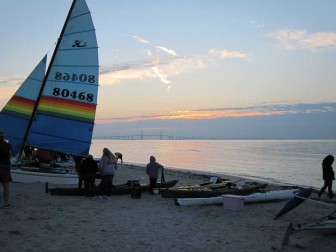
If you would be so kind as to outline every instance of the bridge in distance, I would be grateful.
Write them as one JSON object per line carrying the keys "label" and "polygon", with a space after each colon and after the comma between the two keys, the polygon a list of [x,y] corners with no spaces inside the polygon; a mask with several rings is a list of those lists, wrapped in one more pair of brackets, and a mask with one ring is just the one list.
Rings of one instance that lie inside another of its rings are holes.
{"label": "bridge in distance", "polygon": [[94,136],[93,139],[96,140],[203,140],[208,139],[210,138],[191,137],[181,136],[163,135],[164,134],[157,135],[153,135],[141,134],[139,135],[134,135],[114,136]]}

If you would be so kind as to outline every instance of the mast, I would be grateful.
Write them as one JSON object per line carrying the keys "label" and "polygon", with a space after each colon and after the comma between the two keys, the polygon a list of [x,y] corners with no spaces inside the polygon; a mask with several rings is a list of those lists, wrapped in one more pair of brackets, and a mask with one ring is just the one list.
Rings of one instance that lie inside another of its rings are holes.
{"label": "mast", "polygon": [[69,11],[61,32],[59,37],[54,51],[50,62],[45,76],[42,83],[41,88],[39,91],[39,93],[33,109],[32,115],[31,117],[27,128],[23,139],[23,143],[20,149],[19,156],[20,157],[21,156],[23,151],[26,144],[27,139],[32,126],[33,121],[36,115],[37,108],[38,106],[48,78],[51,68],[53,64],[59,47],[64,35],[65,30],[70,18],[72,12],[77,0],[73,0],[72,4]]}

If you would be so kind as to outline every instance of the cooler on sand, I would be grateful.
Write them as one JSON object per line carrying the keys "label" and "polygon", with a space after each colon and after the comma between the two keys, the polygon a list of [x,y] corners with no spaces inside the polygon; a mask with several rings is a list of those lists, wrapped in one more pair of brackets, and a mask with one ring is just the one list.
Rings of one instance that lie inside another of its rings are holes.
{"label": "cooler on sand", "polygon": [[130,182],[131,190],[131,197],[137,199],[141,198],[141,187],[139,181],[134,180],[132,181],[128,181]]}
{"label": "cooler on sand", "polygon": [[223,206],[225,210],[235,211],[239,211],[243,210],[244,204],[244,197],[242,196],[236,195],[232,195],[226,194],[228,195],[222,195],[223,199]]}

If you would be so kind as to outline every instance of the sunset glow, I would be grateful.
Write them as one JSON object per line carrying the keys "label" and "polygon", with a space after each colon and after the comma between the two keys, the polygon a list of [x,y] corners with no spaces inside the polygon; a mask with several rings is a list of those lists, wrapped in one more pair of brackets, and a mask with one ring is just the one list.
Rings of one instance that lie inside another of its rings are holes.
{"label": "sunset glow", "polygon": [[[336,2],[331,0],[319,1],[233,1],[163,1],[156,5],[153,0],[140,2],[129,0],[118,1],[100,0],[87,0],[95,27],[99,50],[99,86],[95,124],[107,126],[94,128],[105,132],[135,130],[164,128],[179,131],[182,124],[190,127],[183,132],[190,135],[194,129],[201,127],[198,132],[209,132],[208,126],[223,123],[219,128],[224,129],[227,121],[275,119],[280,126],[273,128],[278,130],[300,124],[306,118],[308,127],[303,127],[311,134],[309,127],[312,122],[323,125],[324,121],[334,118],[336,99],[335,71],[336,45]],[[1,110],[46,52],[49,61],[69,7],[69,1],[13,0],[6,1],[0,11],[0,17],[5,25],[2,30],[0,73],[0,104]],[[294,121],[277,121],[280,118],[290,118]],[[214,134],[220,134],[218,129]]]}

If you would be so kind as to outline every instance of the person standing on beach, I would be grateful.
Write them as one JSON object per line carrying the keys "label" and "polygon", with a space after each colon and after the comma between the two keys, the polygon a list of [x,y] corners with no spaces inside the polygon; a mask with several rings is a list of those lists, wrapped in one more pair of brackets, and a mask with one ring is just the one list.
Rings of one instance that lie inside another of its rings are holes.
{"label": "person standing on beach", "polygon": [[78,188],[80,189],[82,188],[83,176],[82,172],[80,171],[80,167],[83,160],[82,157],[78,156],[76,156],[74,157],[75,165],[75,169],[78,175]]}
{"label": "person standing on beach", "polygon": [[332,166],[332,165],[334,161],[334,157],[331,155],[327,155],[329,156],[325,157],[322,163],[322,167],[324,184],[320,191],[319,190],[318,196],[321,197],[321,196],[326,189],[327,187],[328,189],[328,195],[331,200],[334,197],[332,189],[332,184],[334,179],[335,180],[334,172]]}
{"label": "person standing on beach", "polygon": [[10,182],[12,182],[12,179],[10,169],[10,162],[11,148],[10,144],[5,141],[5,137],[3,132],[0,132],[0,182],[3,186],[3,202],[4,200],[3,208],[7,208],[10,206],[9,203],[9,192]]}
{"label": "person standing on beach", "polygon": [[162,170],[163,168],[164,167],[160,164],[156,162],[156,158],[154,156],[150,156],[150,161],[147,165],[146,168],[146,172],[149,177],[150,181],[150,187],[149,191],[153,196],[154,192],[153,189],[156,187],[157,183],[157,181],[160,167]]}
{"label": "person standing on beach", "polygon": [[97,162],[94,160],[92,155],[89,155],[81,164],[79,169],[81,174],[82,174],[84,181],[84,186],[85,196],[88,197],[94,197],[95,195],[95,183],[96,173],[97,173],[99,169],[98,168]]}
{"label": "person standing on beach", "polygon": [[107,196],[111,196],[111,192],[113,185],[113,179],[116,169],[117,163],[115,155],[107,148],[103,148],[103,154],[100,161],[99,166],[99,171],[101,175],[101,186],[102,194]]}

